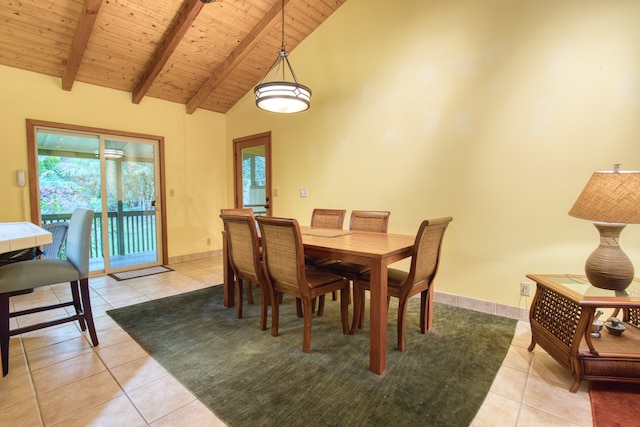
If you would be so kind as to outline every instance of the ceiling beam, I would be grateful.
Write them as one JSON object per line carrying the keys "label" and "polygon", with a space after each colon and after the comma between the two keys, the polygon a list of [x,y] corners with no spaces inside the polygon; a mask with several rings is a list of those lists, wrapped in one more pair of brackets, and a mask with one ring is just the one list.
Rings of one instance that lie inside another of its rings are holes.
{"label": "ceiling beam", "polygon": [[133,104],[139,104],[150,88],[166,63],[199,14],[205,3],[201,0],[186,0],[181,11],[177,21],[171,30],[159,44],[154,52],[140,82],[133,92]]}
{"label": "ceiling beam", "polygon": [[103,0],[85,0],[83,6],[82,12],[74,36],[62,75],[62,89],[67,91],[71,90],[75,80],[85,51],[94,26],[97,15]]}
{"label": "ceiling beam", "polygon": [[[206,99],[216,88],[240,63],[266,34],[279,20],[281,16],[282,8],[281,2],[277,2],[238,45],[224,62],[213,72],[211,76],[188,102],[186,110],[188,114],[192,114]],[[288,4],[290,0],[284,0],[284,7]]]}

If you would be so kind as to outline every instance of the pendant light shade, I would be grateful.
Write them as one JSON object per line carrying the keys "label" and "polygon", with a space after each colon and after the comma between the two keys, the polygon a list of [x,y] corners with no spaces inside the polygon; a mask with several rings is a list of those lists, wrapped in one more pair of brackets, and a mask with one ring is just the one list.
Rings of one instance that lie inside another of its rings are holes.
{"label": "pendant light shade", "polygon": [[[288,59],[288,53],[285,49],[284,42],[284,0],[282,2],[282,46],[278,56],[261,81],[254,89],[257,107],[267,111],[279,113],[294,113],[306,110],[310,107],[311,89],[299,83]],[[265,81],[274,70],[274,81]],[[293,81],[286,81],[286,77],[287,69]]]}

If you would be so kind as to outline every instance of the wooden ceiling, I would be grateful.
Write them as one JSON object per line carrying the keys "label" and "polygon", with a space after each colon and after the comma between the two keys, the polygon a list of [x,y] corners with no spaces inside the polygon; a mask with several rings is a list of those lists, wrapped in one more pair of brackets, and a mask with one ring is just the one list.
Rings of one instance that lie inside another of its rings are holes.
{"label": "wooden ceiling", "polygon": [[[146,96],[184,104],[189,115],[199,108],[224,114],[260,81],[275,59],[282,43],[282,0],[0,0],[0,64],[61,78],[61,89],[71,91],[75,81],[131,92],[133,103],[140,103]],[[291,51],[347,0],[285,0],[285,48]]]}

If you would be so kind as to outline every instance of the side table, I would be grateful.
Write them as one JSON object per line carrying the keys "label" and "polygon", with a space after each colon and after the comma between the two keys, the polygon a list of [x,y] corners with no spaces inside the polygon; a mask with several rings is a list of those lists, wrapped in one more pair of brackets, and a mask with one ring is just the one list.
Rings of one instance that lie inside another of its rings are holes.
{"label": "side table", "polygon": [[[532,340],[528,350],[532,351],[537,343],[557,361],[573,373],[574,381],[570,388],[571,393],[577,391],[583,379],[590,380],[640,382],[640,279],[635,279],[625,291],[614,291],[597,288],[591,285],[584,275],[560,274],[529,274],[528,278],[536,282],[536,292],[531,306],[529,315],[532,334]],[[595,312],[599,308],[621,309],[626,330],[621,336],[615,336],[602,329],[600,338],[593,338],[590,334]]]}

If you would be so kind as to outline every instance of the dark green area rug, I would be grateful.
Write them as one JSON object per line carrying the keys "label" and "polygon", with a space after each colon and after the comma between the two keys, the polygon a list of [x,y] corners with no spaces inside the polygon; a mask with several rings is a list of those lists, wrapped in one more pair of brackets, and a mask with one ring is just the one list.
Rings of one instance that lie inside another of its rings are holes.
{"label": "dark green area rug", "polygon": [[468,426],[479,409],[506,354],[514,333],[516,321],[436,303],[434,314],[434,328],[423,336],[419,330],[419,299],[411,299],[407,315],[406,352],[396,350],[396,304],[389,309],[387,371],[379,376],[369,371],[368,324],[354,336],[342,334],[339,317],[339,302],[327,299],[324,317],[314,317],[310,355],[301,352],[303,319],[296,317],[293,299],[286,296],[281,312],[279,337],[272,337],[269,330],[259,331],[259,303],[245,306],[244,319],[235,319],[235,308],[224,308],[222,302],[223,290],[221,285],[115,310],[108,312],[149,354],[190,390],[221,419],[230,426]]}

